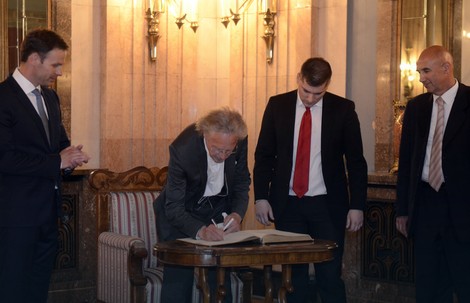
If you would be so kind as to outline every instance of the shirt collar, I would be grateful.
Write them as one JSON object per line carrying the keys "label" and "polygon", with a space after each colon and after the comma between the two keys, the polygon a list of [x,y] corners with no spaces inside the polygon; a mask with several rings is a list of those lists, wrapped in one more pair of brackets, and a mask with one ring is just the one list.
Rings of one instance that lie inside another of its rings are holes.
{"label": "shirt collar", "polygon": [[27,94],[31,93],[34,89],[39,89],[37,90],[41,91],[41,87],[40,86],[36,87],[20,72],[18,68],[16,68],[12,75],[12,76],[16,81],[24,92]]}
{"label": "shirt collar", "polygon": [[210,155],[210,154],[205,138],[203,138],[205,148],[207,157],[207,162],[209,167],[216,167],[224,164],[225,161],[221,163],[218,163],[214,161]]}
{"label": "shirt collar", "polygon": [[[458,82],[459,81],[455,80],[455,84],[453,86],[440,96],[446,104],[452,104],[455,99],[458,89]],[[437,101],[436,100],[439,96],[433,94],[433,101]]]}
{"label": "shirt collar", "polygon": [[[297,94],[296,107],[300,109],[305,109],[305,106],[300,98],[298,91]],[[319,102],[318,102],[314,105],[311,107],[322,107],[323,103],[323,97],[322,97]]]}

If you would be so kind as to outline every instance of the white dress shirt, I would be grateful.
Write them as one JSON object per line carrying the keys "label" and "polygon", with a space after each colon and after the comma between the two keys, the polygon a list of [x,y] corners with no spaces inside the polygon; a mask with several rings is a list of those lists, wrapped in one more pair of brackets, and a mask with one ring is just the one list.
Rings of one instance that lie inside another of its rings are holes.
{"label": "white dress shirt", "polygon": [[[437,118],[437,105],[436,100],[439,96],[433,94],[433,105],[430,126],[429,134],[427,142],[425,160],[423,168],[422,177],[422,181],[428,182],[430,157],[434,134],[436,126]],[[444,100],[444,133],[450,113],[453,104],[458,90],[458,82],[456,79],[456,83],[440,97]]]}
{"label": "white dress shirt", "polygon": [[[12,76],[22,89],[30,100],[33,106],[38,114],[39,116],[39,112],[37,107],[36,96],[31,92],[35,89],[38,89],[40,93],[41,92],[41,88],[40,86],[36,87],[27,79],[22,75],[20,71],[16,68],[12,75]],[[48,116],[47,108],[44,102],[44,99],[42,98],[43,105],[47,118]]]}
{"label": "white dress shirt", "polygon": [[[323,99],[322,99],[310,108],[312,120],[310,157],[309,180],[309,188],[305,195],[306,196],[314,196],[327,194],[327,192],[322,172],[321,153],[321,145],[322,113]],[[293,178],[295,170],[296,156],[297,153],[298,139],[302,117],[305,111],[305,106],[302,102],[299,96],[297,96],[296,111],[293,144],[293,164],[289,187],[289,195],[294,196],[296,195],[292,188],[293,186]]]}
{"label": "white dress shirt", "polygon": [[204,196],[212,196],[216,195],[220,193],[223,187],[224,183],[224,162],[218,163],[214,161],[210,155],[205,138],[204,139],[204,143],[207,155],[207,181]]}

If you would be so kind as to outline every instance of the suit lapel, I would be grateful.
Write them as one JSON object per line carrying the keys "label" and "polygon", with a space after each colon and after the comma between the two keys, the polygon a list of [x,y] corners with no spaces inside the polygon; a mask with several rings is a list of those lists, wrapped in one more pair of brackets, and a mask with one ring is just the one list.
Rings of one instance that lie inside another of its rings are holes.
{"label": "suit lapel", "polygon": [[432,94],[429,94],[423,101],[423,102],[422,106],[418,108],[417,115],[417,119],[419,129],[419,133],[424,134],[423,138],[422,138],[424,142],[427,142],[427,139],[429,135],[433,103],[433,98]]}
{"label": "suit lapel", "polygon": [[[287,105],[283,114],[284,119],[276,119],[281,122],[285,125],[280,127],[285,130],[288,134],[287,138],[289,138],[287,141],[289,145],[286,147],[290,154],[289,160],[290,158],[292,161],[293,151],[293,144],[295,133],[294,135],[295,127],[296,108],[297,100],[297,95],[298,93],[296,89],[288,96],[288,100]],[[285,136],[280,136],[283,137]]]}
{"label": "suit lapel", "polygon": [[322,113],[321,124],[321,145],[322,155],[324,154],[323,152],[328,150],[328,146],[327,141],[329,137],[330,139],[331,132],[334,128],[334,119],[331,118],[334,112],[334,109],[331,102],[329,102],[331,96],[327,91],[323,97]]}
{"label": "suit lapel", "polygon": [[205,190],[205,186],[207,182],[207,155],[208,157],[206,150],[205,151],[204,138],[202,137],[198,137],[197,143],[198,145],[197,149],[198,153],[197,160],[198,158],[198,167],[201,178],[201,184],[203,185],[202,192],[203,194]]}
{"label": "suit lapel", "polygon": [[18,84],[14,78],[10,76],[9,78],[11,87],[12,87],[12,91],[16,94],[18,101],[24,109],[26,114],[33,120],[37,128],[41,134],[45,142],[49,145],[45,130],[40,117],[33,105],[28,97]]}
{"label": "suit lapel", "polygon": [[467,111],[469,107],[469,100],[462,96],[462,87],[459,83],[459,88],[452,107],[444,133],[443,144],[443,149],[449,143],[456,134],[465,121],[467,115]]}

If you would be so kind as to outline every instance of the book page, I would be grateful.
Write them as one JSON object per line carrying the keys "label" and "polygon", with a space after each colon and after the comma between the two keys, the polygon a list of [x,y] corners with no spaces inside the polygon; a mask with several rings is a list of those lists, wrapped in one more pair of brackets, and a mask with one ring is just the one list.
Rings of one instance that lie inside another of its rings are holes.
{"label": "book page", "polygon": [[271,243],[293,242],[310,241],[314,240],[307,234],[302,234],[282,231],[271,229],[260,229],[258,230],[246,230],[232,233],[224,235],[224,240],[220,241],[213,241],[199,240],[188,238],[178,239],[178,240],[198,245],[211,246],[218,246],[236,243],[240,243],[250,241],[259,240],[259,242],[264,244]]}
{"label": "book page", "polygon": [[306,234],[296,233],[277,230],[271,229],[266,229],[262,230],[253,230],[250,232],[262,239],[262,244],[277,243],[290,242],[294,242],[313,241],[310,235]]}
{"label": "book page", "polygon": [[231,233],[224,235],[224,240],[220,241],[214,241],[198,240],[191,238],[187,238],[179,239],[177,240],[182,241],[198,245],[211,246],[218,246],[236,243],[239,243],[261,239],[255,235],[248,233],[244,231],[240,231],[238,232]]}

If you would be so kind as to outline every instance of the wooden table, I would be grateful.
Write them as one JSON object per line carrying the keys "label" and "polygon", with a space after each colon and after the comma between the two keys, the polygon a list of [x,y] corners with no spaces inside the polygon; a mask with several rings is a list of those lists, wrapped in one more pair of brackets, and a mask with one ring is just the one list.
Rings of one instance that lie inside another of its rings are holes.
{"label": "wooden table", "polygon": [[286,303],[286,293],[294,291],[291,282],[291,264],[316,263],[333,260],[333,250],[337,247],[334,242],[325,240],[315,240],[315,242],[304,242],[268,245],[254,244],[239,244],[235,246],[222,246],[216,247],[200,246],[178,241],[172,241],[159,243],[154,246],[154,253],[162,263],[167,264],[196,267],[199,272],[197,284],[203,295],[203,302],[210,303],[210,290],[208,282],[208,267],[216,267],[218,288],[217,297],[217,302],[223,302],[225,291],[224,285],[225,273],[225,268],[232,267],[264,266],[265,294],[265,302],[273,302],[271,277],[272,265],[282,264],[282,283],[278,295],[278,302]]}

